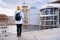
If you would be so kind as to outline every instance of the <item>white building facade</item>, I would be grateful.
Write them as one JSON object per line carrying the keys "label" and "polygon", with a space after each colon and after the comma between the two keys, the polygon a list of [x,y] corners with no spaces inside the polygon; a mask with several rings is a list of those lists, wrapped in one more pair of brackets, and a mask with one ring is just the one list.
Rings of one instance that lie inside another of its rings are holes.
{"label": "white building facade", "polygon": [[28,19],[28,24],[31,25],[39,25],[39,15],[38,11],[40,11],[35,7],[30,7],[29,10],[28,16],[29,14]]}
{"label": "white building facade", "polygon": [[60,1],[54,1],[56,2],[52,2],[42,7],[40,10],[41,14],[40,12],[40,23],[41,21],[40,27],[43,28],[48,28],[55,27],[59,27],[60,25]]}

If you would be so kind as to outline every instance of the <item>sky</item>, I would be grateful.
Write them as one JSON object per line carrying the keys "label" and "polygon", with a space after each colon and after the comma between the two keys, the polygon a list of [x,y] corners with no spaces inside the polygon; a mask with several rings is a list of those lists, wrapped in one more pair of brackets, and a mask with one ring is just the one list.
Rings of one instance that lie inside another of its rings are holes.
{"label": "sky", "polygon": [[25,2],[28,7],[32,7],[33,6],[39,9],[41,9],[39,8],[43,6],[41,5],[44,5],[52,1],[56,1],[54,0],[0,0],[0,14],[2,10],[3,13],[3,10],[8,11],[5,9],[16,10],[16,6],[20,5],[21,6],[22,6],[24,2]]}
{"label": "sky", "polygon": [[34,6],[38,8],[39,5],[39,7],[49,2],[50,2],[55,0],[0,0],[0,7],[6,8],[10,8],[15,9],[17,5],[18,5],[22,6],[24,1],[26,4],[26,5],[30,6],[28,7]]}

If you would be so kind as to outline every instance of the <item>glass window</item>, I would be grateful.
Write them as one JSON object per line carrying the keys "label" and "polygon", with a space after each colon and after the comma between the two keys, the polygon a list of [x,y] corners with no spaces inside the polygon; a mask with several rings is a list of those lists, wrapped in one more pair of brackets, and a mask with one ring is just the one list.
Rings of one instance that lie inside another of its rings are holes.
{"label": "glass window", "polygon": [[58,9],[58,8],[54,8],[54,14],[58,13],[56,12]]}
{"label": "glass window", "polygon": [[50,19],[48,18],[50,17],[46,17],[46,20]]}
{"label": "glass window", "polygon": [[48,14],[53,14],[53,9],[51,8],[47,8],[46,10],[45,8],[45,12],[46,16]]}
{"label": "glass window", "polygon": [[51,17],[49,18],[53,20],[53,16],[49,16]]}
{"label": "glass window", "polygon": [[41,10],[42,13],[40,14],[43,15],[44,14],[44,10]]}
{"label": "glass window", "polygon": [[45,13],[46,15],[50,13],[49,12],[46,8],[45,10]]}
{"label": "glass window", "polygon": [[45,17],[43,17],[43,20],[45,20]]}
{"label": "glass window", "polygon": [[46,22],[46,25],[48,25],[48,22]]}
{"label": "glass window", "polygon": [[50,12],[50,14],[53,14],[53,9],[51,7]]}
{"label": "glass window", "polygon": [[53,21],[50,21],[50,25],[53,25]]}
{"label": "glass window", "polygon": [[53,25],[53,21],[48,21],[47,20],[46,25]]}
{"label": "glass window", "polygon": [[56,21],[54,21],[54,25],[56,25]]}
{"label": "glass window", "polygon": [[41,17],[41,20],[45,20],[45,17]]}
{"label": "glass window", "polygon": [[57,16],[54,16],[54,20],[57,20]]}
{"label": "glass window", "polygon": [[47,16],[46,19],[47,20],[53,19],[53,16]]}
{"label": "glass window", "polygon": [[41,21],[41,24],[44,25],[44,21]]}

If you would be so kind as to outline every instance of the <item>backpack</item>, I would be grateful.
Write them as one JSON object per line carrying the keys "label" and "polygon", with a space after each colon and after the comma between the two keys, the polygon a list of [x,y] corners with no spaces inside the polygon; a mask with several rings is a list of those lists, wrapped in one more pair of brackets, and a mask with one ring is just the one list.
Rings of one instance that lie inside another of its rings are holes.
{"label": "backpack", "polygon": [[16,21],[20,21],[21,19],[20,13],[22,13],[20,12],[18,13],[16,13],[15,18]]}

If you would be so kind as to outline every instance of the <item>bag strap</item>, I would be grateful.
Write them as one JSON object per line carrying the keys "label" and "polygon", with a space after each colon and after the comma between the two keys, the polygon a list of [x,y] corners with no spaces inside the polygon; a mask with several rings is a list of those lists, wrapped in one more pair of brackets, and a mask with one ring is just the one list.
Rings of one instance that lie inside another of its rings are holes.
{"label": "bag strap", "polygon": [[19,15],[21,12],[20,10]]}
{"label": "bag strap", "polygon": [[22,11],[18,12],[18,14],[22,13],[20,12]]}

